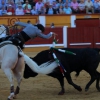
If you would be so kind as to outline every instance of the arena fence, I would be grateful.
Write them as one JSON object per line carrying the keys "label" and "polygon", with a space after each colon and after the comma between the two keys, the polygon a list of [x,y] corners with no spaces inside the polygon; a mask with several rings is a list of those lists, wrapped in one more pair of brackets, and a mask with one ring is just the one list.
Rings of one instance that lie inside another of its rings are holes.
{"label": "arena fence", "polygon": [[[80,27],[72,28],[65,26],[63,27],[56,27],[54,28],[46,27],[45,34],[48,34],[50,32],[54,32],[58,34],[59,35],[55,38],[59,39],[59,40],[56,46],[68,47],[73,48],[80,48],[89,47],[94,48],[98,47],[99,49],[100,45],[100,27]],[[29,40],[30,41],[26,42],[25,46],[26,48],[31,47],[50,47],[52,44],[53,38],[49,39],[45,40],[47,39],[43,39],[38,37],[37,38]],[[15,34],[17,32],[22,30],[20,29],[16,30],[12,29],[10,31],[11,34]]]}

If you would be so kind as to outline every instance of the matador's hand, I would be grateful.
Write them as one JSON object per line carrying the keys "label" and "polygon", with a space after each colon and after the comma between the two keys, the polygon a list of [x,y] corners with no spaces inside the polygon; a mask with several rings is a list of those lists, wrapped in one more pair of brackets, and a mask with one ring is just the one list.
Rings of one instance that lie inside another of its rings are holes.
{"label": "matador's hand", "polygon": [[53,32],[52,33],[54,37],[54,40],[58,34],[57,34]]}

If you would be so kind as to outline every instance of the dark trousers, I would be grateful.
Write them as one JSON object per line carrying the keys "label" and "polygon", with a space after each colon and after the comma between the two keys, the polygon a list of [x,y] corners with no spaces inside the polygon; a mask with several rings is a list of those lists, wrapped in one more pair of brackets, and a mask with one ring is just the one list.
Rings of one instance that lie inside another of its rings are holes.
{"label": "dark trousers", "polygon": [[12,41],[14,45],[19,46],[20,46],[21,49],[23,49],[23,46],[25,43],[26,42],[31,39],[30,38],[24,31],[20,31],[22,32],[15,34],[8,39],[8,40]]}

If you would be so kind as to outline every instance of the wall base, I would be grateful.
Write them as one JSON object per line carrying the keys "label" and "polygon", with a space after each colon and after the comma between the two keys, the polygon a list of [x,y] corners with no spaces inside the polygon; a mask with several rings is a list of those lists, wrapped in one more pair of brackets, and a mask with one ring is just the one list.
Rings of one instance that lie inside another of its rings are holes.
{"label": "wall base", "polygon": [[[49,47],[26,47],[28,48],[24,48],[23,51],[26,52],[38,52],[49,49]],[[62,48],[64,47],[58,46],[55,48]]]}

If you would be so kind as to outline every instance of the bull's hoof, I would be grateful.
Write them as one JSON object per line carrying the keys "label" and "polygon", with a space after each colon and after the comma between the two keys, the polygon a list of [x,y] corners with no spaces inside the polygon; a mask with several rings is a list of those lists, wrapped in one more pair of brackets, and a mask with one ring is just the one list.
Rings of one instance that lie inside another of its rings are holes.
{"label": "bull's hoof", "polygon": [[100,88],[98,84],[96,87],[96,88],[100,93]]}
{"label": "bull's hoof", "polygon": [[64,95],[64,93],[66,92],[62,91],[57,94],[59,95]]}
{"label": "bull's hoof", "polygon": [[97,89],[100,93],[100,88],[98,88]]}
{"label": "bull's hoof", "polygon": [[16,99],[17,97],[17,95],[14,95],[13,99]]}
{"label": "bull's hoof", "polygon": [[28,79],[30,77],[27,75],[22,76],[26,79]]}
{"label": "bull's hoof", "polygon": [[7,98],[7,100],[12,100],[8,98]]}
{"label": "bull's hoof", "polygon": [[82,90],[83,89],[79,86],[78,85],[77,89],[80,93]]}
{"label": "bull's hoof", "polygon": [[85,92],[89,91],[87,90],[89,89],[85,89]]}
{"label": "bull's hoof", "polygon": [[97,91],[100,92],[100,89]]}

